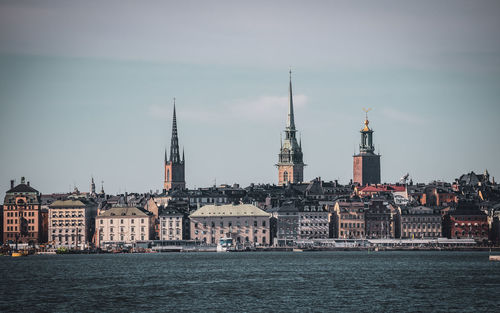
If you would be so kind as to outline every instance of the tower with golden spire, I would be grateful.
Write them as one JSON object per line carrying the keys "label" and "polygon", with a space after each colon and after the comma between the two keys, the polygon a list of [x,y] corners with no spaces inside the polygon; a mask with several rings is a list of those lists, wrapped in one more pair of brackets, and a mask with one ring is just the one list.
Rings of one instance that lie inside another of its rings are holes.
{"label": "tower with golden spire", "polygon": [[293,98],[291,76],[291,69],[289,72],[290,77],[289,84],[289,103],[287,121],[285,131],[285,139],[281,144],[278,163],[276,165],[278,168],[278,179],[279,185],[284,185],[288,183],[298,183],[303,181],[303,170],[305,165],[303,162],[302,146],[297,141],[296,135],[297,131],[295,127],[293,103]]}
{"label": "tower with golden spire", "polygon": [[380,154],[376,154],[373,142],[373,130],[369,127],[368,112],[372,109],[363,109],[365,112],[365,116],[364,127],[360,130],[361,140],[359,147],[359,154],[355,154],[353,157],[353,182],[363,186],[363,185],[376,184],[380,184],[381,181],[380,176]]}

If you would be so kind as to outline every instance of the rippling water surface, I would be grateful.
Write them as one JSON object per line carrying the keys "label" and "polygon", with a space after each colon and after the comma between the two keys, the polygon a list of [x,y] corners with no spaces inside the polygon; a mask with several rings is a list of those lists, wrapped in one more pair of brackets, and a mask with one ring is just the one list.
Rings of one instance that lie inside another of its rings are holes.
{"label": "rippling water surface", "polygon": [[22,258],[0,257],[1,281],[0,311],[79,311],[104,311],[108,312],[155,311],[159,312],[176,311],[332,311],[426,312],[437,311],[498,312],[500,305],[500,262],[489,262],[487,253],[471,252],[346,252],[250,253],[197,253],[33,256]]}

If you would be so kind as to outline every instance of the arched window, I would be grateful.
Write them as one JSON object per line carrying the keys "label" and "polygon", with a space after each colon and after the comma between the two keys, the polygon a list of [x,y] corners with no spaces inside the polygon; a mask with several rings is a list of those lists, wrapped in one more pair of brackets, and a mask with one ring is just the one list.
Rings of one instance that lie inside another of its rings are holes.
{"label": "arched window", "polygon": [[166,177],[167,175],[166,180],[169,181],[170,181],[170,171],[171,170],[167,169],[167,173]]}
{"label": "arched window", "polygon": [[288,182],[289,178],[288,177],[288,172],[286,171],[284,171],[283,176],[283,180],[284,182]]}

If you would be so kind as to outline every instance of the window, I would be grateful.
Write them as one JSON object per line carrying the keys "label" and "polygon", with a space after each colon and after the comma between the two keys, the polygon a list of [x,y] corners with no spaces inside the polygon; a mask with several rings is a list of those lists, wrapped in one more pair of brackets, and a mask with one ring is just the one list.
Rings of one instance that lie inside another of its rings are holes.
{"label": "window", "polygon": [[135,219],[131,219],[131,223],[134,224]]}
{"label": "window", "polygon": [[284,182],[288,182],[288,178],[289,180],[288,176],[288,172],[286,171],[284,171],[283,176],[283,180]]}
{"label": "window", "polygon": [[255,227],[259,226],[257,225],[257,221],[255,219],[254,223],[254,227]]}
{"label": "window", "polygon": [[265,227],[266,227],[266,221],[262,221],[262,226]]}
{"label": "window", "polygon": [[121,224],[124,224],[124,220],[122,218],[121,220]]}
{"label": "window", "polygon": [[103,220],[101,218],[100,222],[101,226],[103,224]]}
{"label": "window", "polygon": [[110,224],[113,224],[113,219],[110,219]]}
{"label": "window", "polygon": [[141,219],[141,223],[144,223],[144,219]]}

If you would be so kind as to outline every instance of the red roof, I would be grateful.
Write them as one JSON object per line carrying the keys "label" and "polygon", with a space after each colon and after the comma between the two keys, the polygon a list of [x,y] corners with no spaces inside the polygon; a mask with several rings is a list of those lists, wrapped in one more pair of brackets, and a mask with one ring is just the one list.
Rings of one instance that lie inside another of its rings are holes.
{"label": "red roof", "polygon": [[374,193],[377,192],[400,192],[405,191],[405,186],[401,185],[381,185],[375,186],[371,185],[360,189],[359,192],[367,193],[370,192]]}

